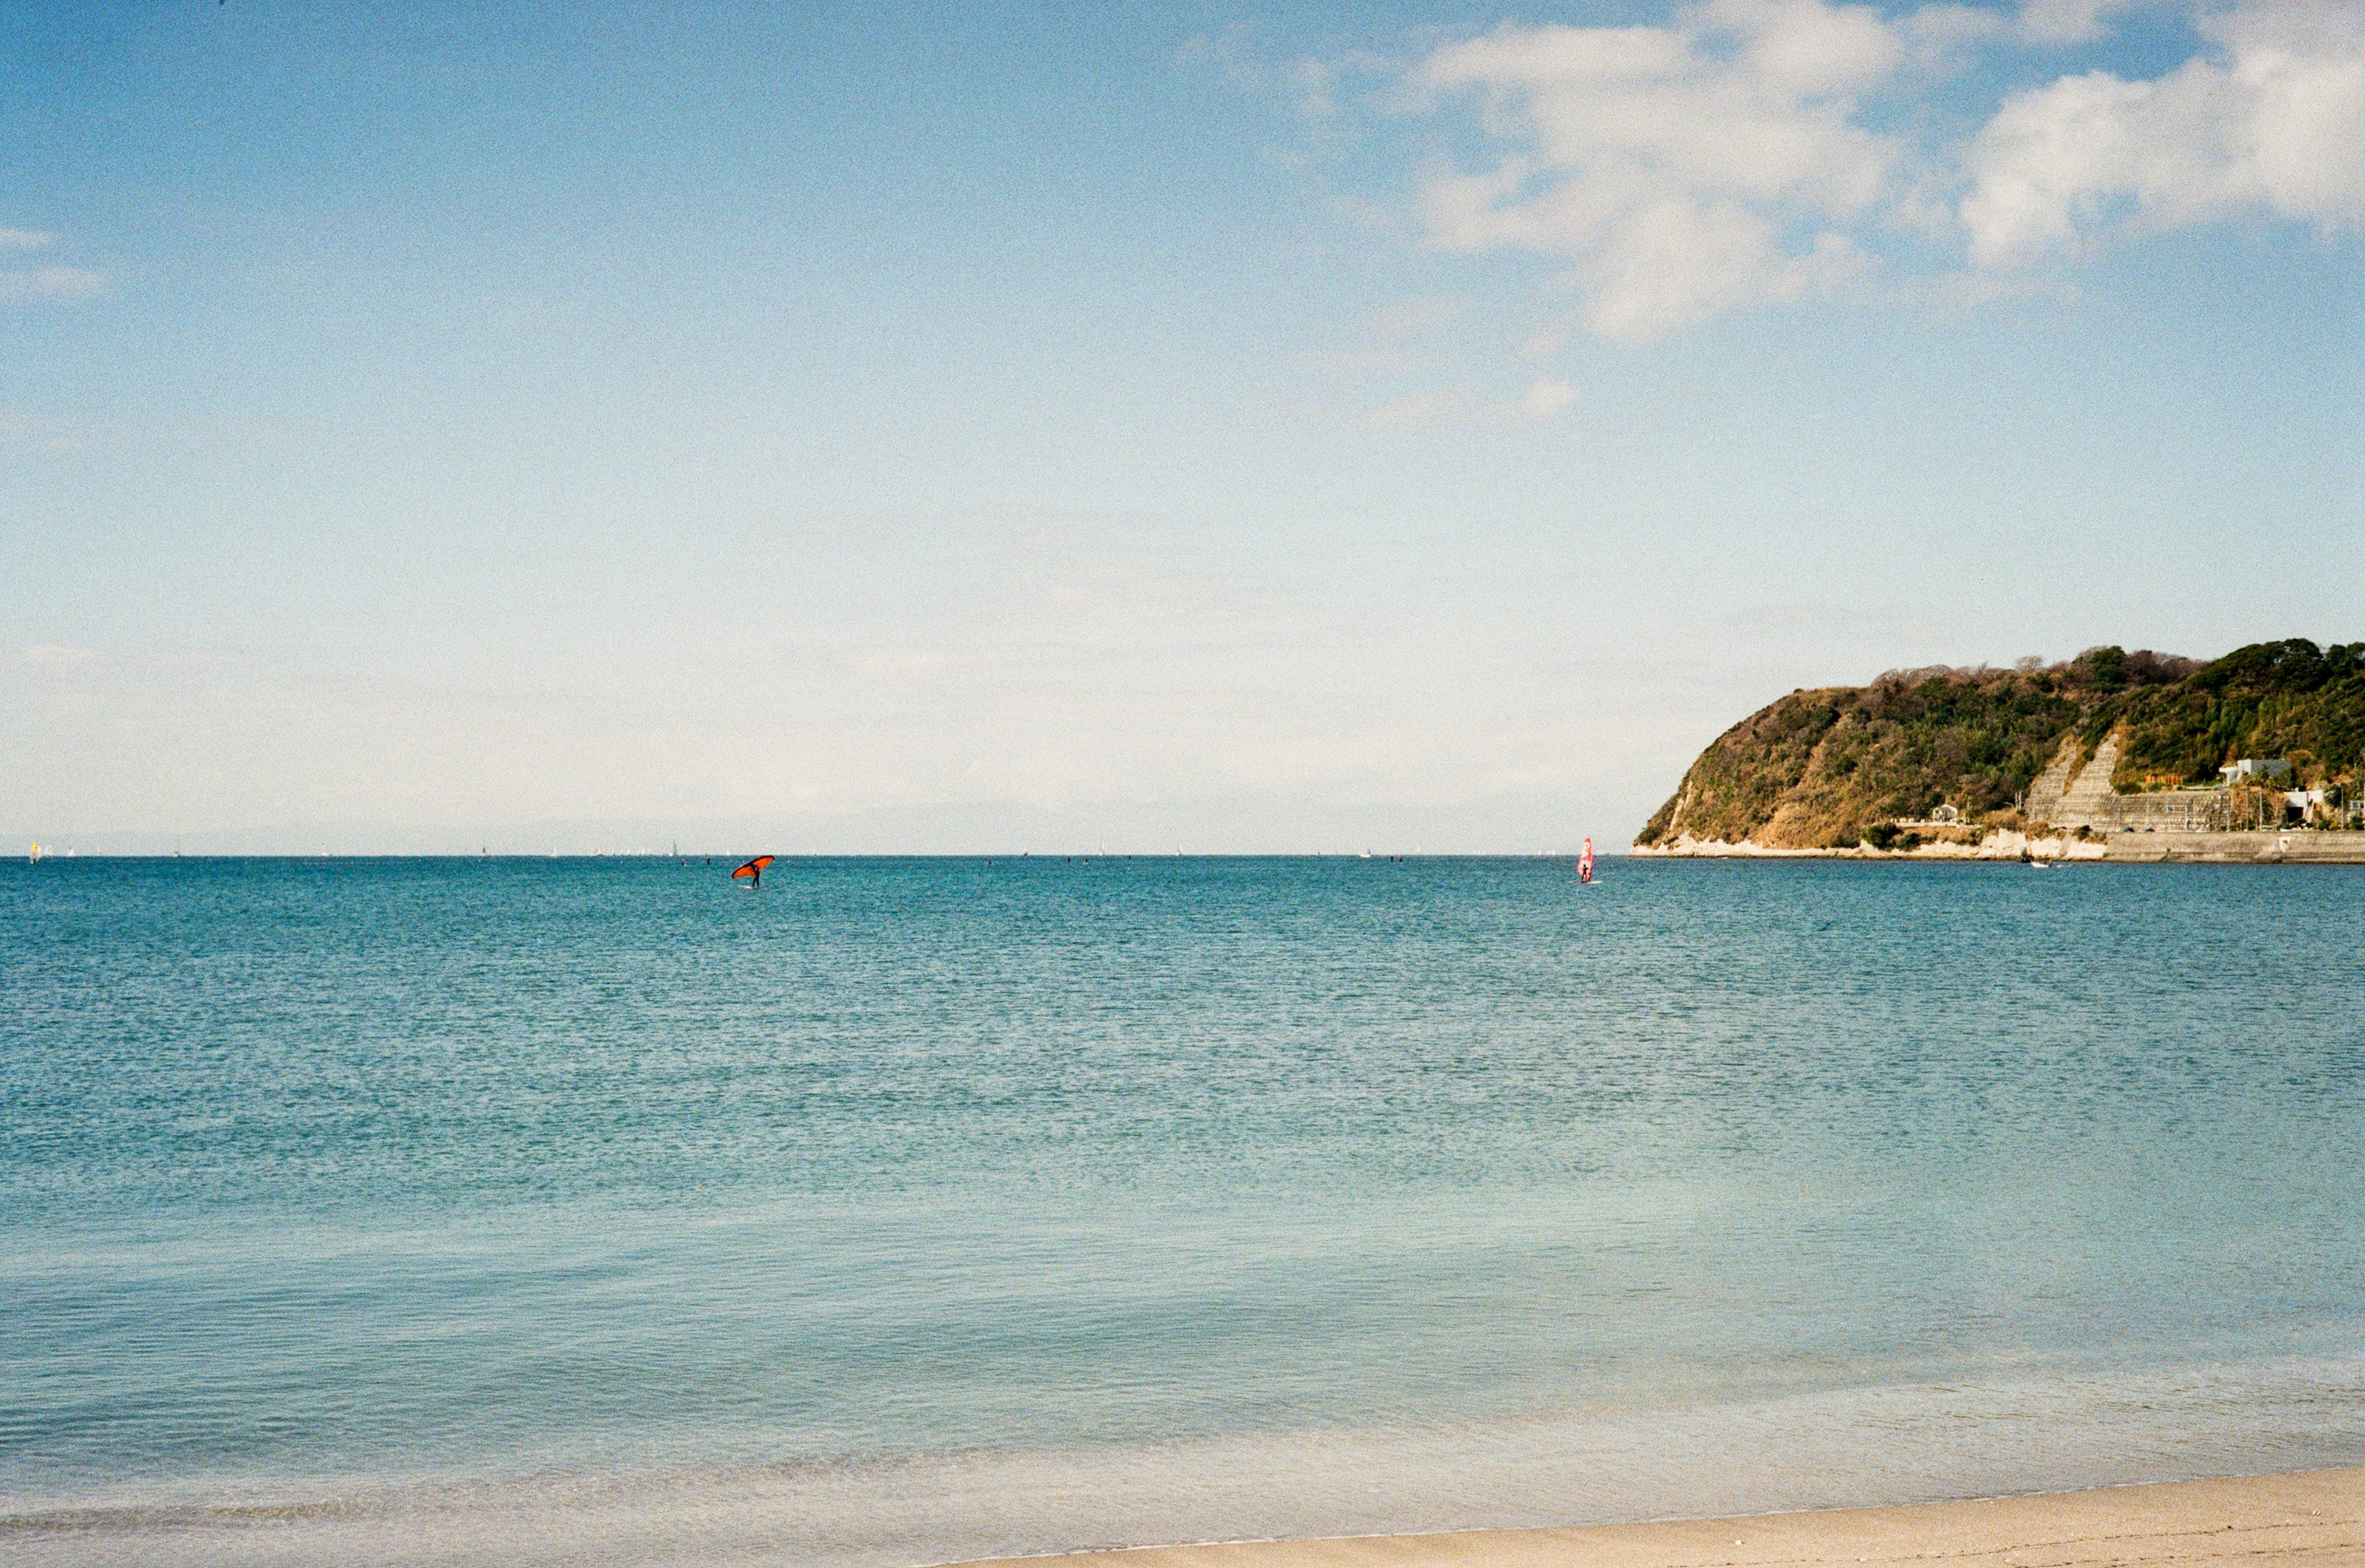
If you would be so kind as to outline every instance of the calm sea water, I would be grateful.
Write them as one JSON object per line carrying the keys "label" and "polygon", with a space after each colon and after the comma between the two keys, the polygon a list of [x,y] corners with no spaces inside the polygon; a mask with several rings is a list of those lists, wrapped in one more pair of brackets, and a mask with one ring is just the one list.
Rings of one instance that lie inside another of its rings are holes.
{"label": "calm sea water", "polygon": [[713,864],[659,861],[56,861],[0,867],[0,1560],[41,1562],[925,1562],[1068,1545],[1735,1512],[2365,1460],[2365,876],[2333,869],[1608,863],[1593,889],[1552,861],[781,860],[752,893]]}

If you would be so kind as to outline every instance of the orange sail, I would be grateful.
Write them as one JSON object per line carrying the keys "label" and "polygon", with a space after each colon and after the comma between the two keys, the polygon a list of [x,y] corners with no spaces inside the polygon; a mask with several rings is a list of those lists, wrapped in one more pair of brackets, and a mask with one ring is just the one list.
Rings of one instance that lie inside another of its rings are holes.
{"label": "orange sail", "polygon": [[773,862],[775,856],[768,854],[754,857],[739,867],[731,873],[733,879],[747,879],[759,885],[762,871]]}

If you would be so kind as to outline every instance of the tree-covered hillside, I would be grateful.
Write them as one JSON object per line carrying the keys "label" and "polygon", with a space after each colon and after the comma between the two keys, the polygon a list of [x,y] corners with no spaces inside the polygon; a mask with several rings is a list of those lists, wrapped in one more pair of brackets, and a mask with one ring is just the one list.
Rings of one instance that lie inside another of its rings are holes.
{"label": "tree-covered hillside", "polygon": [[1924,817],[1944,802],[1971,820],[2001,821],[2072,734],[2088,754],[2114,729],[2122,736],[2114,783],[2122,791],[2215,782],[2219,767],[2240,756],[2289,757],[2303,782],[2355,785],[2365,764],[2365,643],[2322,649],[2303,639],[2250,645],[2211,663],[2102,646],[2055,666],[1891,671],[1866,687],[1795,691],[1734,726],[1706,750],[1637,841],[1648,846],[1687,837],[1788,848],[1845,847],[1895,819]]}

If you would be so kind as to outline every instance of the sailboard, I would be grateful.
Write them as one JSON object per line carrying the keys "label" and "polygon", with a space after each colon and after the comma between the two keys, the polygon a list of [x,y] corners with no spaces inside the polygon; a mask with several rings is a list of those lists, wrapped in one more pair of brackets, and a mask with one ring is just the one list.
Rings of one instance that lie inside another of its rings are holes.
{"label": "sailboard", "polygon": [[1581,882],[1590,884],[1594,879],[1594,863],[1593,842],[1589,836],[1584,839],[1578,864],[1578,870]]}
{"label": "sailboard", "polygon": [[730,874],[734,879],[745,879],[749,880],[751,887],[759,887],[762,871],[773,862],[775,856],[768,854],[756,857],[742,864]]}

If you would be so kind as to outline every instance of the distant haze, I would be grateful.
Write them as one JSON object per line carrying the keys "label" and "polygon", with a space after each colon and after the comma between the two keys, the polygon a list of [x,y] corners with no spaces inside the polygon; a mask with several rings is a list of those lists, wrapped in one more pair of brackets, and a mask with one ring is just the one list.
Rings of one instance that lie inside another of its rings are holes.
{"label": "distant haze", "polygon": [[1907,666],[2062,657],[2103,642],[2207,657],[2268,637],[2365,637],[2365,11],[2294,0],[1834,6],[1809,0],[1492,7],[876,7],[310,8],[240,0],[163,8],[16,7],[0,117],[0,848],[409,850],[1458,851],[1623,846],[1714,735],[1784,692]]}

